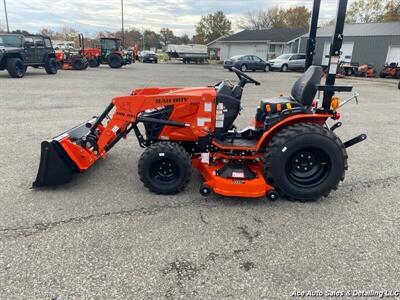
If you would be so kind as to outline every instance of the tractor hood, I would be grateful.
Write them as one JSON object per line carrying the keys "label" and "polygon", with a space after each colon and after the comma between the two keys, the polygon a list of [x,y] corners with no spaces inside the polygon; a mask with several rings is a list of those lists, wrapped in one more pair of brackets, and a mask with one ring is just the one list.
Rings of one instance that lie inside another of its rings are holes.
{"label": "tractor hood", "polygon": [[132,91],[131,95],[144,95],[149,96],[153,95],[168,96],[199,96],[212,95],[214,98],[216,95],[216,91],[215,87],[186,87],[182,88],[176,87],[167,87],[163,88],[155,87],[147,87],[149,88],[136,89]]}

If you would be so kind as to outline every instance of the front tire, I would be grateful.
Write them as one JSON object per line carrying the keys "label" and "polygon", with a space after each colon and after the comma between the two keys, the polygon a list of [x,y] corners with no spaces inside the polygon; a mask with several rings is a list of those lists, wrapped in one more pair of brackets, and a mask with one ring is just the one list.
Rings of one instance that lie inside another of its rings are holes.
{"label": "front tire", "polygon": [[20,58],[11,58],[7,60],[7,70],[9,74],[12,78],[20,78],[24,77],[26,70],[26,69],[23,62]]}
{"label": "front tire", "polygon": [[47,74],[52,75],[56,74],[58,70],[57,62],[56,62],[55,58],[50,58],[46,61],[45,65],[45,69]]}
{"label": "front tire", "polygon": [[317,124],[309,123],[301,123],[285,128],[274,136],[267,149],[267,153],[265,158],[264,175],[268,183],[274,186],[280,195],[293,199],[304,201],[315,200],[323,196],[327,196],[331,190],[336,189],[340,181],[344,180],[345,172],[347,169],[347,154],[344,145],[340,140],[332,131]]}
{"label": "front tire", "polygon": [[270,70],[270,66],[267,64],[264,69],[264,72],[269,72]]}
{"label": "front tire", "polygon": [[282,73],[283,72],[287,72],[288,70],[288,65],[284,64],[281,68]]}
{"label": "front tire", "polygon": [[117,54],[114,53],[109,55],[107,60],[110,67],[113,68],[121,68],[123,64],[123,60],[121,56]]}
{"label": "front tire", "polygon": [[138,172],[140,179],[147,188],[153,193],[166,195],[179,193],[186,187],[190,179],[192,171],[191,160],[190,156],[186,150],[178,144],[169,142],[159,142],[148,147],[142,155],[139,161]]}
{"label": "front tire", "polygon": [[248,71],[246,70],[248,69],[246,64],[243,64],[241,67],[241,71],[244,72]]}

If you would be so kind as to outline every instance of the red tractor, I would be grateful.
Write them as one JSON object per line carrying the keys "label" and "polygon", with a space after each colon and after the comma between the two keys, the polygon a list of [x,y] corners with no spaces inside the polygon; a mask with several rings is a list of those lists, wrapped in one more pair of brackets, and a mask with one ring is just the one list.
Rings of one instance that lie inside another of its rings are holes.
{"label": "red tractor", "polygon": [[398,63],[389,63],[391,64],[387,64],[380,73],[380,77],[383,78],[389,77],[394,78],[400,78],[400,65],[399,67]]}
{"label": "red tractor", "polygon": [[126,51],[122,49],[121,44],[121,40],[116,38],[108,38],[102,37],[100,40],[100,48],[88,48],[84,50],[84,55],[88,60],[90,67],[97,67],[101,64],[108,64],[112,68],[120,68],[124,65],[131,64],[132,62],[132,55],[130,51]]}
{"label": "red tractor", "polygon": [[56,50],[56,59],[59,69],[68,70],[83,70],[87,69],[88,65],[88,61],[85,55],[84,38],[82,34],[78,34],[79,44],[79,48],[77,49],[71,48],[73,49]]}
{"label": "red tractor", "polygon": [[[257,81],[238,69],[232,69],[238,77],[238,82],[223,81],[213,86],[195,88],[159,87],[134,89],[130,95],[114,98],[102,114],[50,140],[42,142],[40,166],[34,187],[63,184],[69,182],[74,174],[86,171],[98,160],[107,157],[109,151],[122,139],[132,132],[136,135],[139,145],[145,149],[138,163],[138,174],[145,187],[157,194],[175,194],[181,192],[188,184],[193,168],[199,171],[203,179],[200,189],[202,196],[213,192],[220,195],[235,197],[267,197],[272,200],[280,196],[307,201],[326,196],[344,179],[348,164],[347,148],[365,140],[367,135],[363,134],[343,143],[334,131],[343,124],[338,122],[331,126],[327,125],[328,120],[338,121],[340,117],[338,109],[353,98],[357,99],[358,94],[341,103],[334,93],[352,91],[352,86],[335,86],[335,79],[341,46],[347,0],[339,0],[337,25],[330,53],[330,66],[325,85],[320,84],[323,71],[321,67],[306,65],[308,69],[293,85],[290,96],[262,99],[256,112],[254,126],[238,130],[234,124],[241,110],[241,101],[245,86],[249,84],[261,85]],[[310,40],[315,40],[314,30],[310,30]],[[145,134],[140,131],[138,124],[144,124]],[[324,95],[321,100],[316,99],[317,91]],[[314,8],[312,24],[317,25]],[[306,51],[311,55],[315,51]]]}

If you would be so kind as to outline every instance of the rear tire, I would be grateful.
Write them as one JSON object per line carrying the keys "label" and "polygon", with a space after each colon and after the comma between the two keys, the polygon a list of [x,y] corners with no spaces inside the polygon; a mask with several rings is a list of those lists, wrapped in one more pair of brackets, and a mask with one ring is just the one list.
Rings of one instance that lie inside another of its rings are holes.
{"label": "rear tire", "polygon": [[113,68],[121,68],[123,64],[123,60],[121,56],[117,54],[113,53],[115,54],[110,54],[107,59],[107,61],[110,67]]}
{"label": "rear tire", "polygon": [[84,70],[85,68],[85,62],[82,58],[78,57],[76,57],[72,59],[71,64],[73,69],[76,70]]}
{"label": "rear tire", "polygon": [[190,156],[184,148],[175,143],[165,142],[159,142],[147,148],[140,158],[138,168],[138,172],[140,179],[149,190],[154,193],[167,195],[181,192],[187,185],[190,179],[192,171],[191,160]]}
{"label": "rear tire", "polygon": [[55,58],[50,58],[46,61],[45,65],[45,69],[47,74],[52,75],[56,74],[58,70],[57,62],[56,62]]}
{"label": "rear tire", "polygon": [[26,69],[23,62],[20,58],[9,58],[7,61],[7,70],[9,74],[12,78],[20,78],[24,77],[26,70]]}
{"label": "rear tire", "polygon": [[95,68],[99,66],[99,64],[98,60],[94,58],[90,58],[88,61],[89,65],[90,66],[88,67]]}
{"label": "rear tire", "polygon": [[337,188],[340,181],[344,180],[345,172],[347,169],[347,154],[344,145],[336,135],[331,131],[317,124],[309,123],[301,123],[285,128],[274,136],[267,149],[267,153],[265,158],[264,175],[268,183],[274,186],[280,196],[285,196],[289,198],[304,201],[315,200],[323,196],[329,195],[330,191]]}

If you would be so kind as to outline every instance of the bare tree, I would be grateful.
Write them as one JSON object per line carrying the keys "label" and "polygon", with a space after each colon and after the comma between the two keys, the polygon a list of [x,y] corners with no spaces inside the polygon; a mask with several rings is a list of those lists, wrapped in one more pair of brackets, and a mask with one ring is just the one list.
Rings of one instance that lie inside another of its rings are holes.
{"label": "bare tree", "polygon": [[245,29],[253,30],[277,28],[301,28],[308,27],[310,19],[311,13],[305,6],[297,6],[297,7],[286,9],[281,9],[278,7],[274,7],[267,10],[260,10],[248,13],[244,18],[239,26],[240,28]]}

